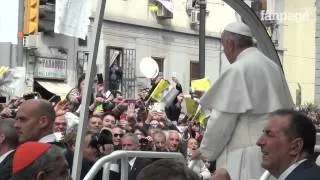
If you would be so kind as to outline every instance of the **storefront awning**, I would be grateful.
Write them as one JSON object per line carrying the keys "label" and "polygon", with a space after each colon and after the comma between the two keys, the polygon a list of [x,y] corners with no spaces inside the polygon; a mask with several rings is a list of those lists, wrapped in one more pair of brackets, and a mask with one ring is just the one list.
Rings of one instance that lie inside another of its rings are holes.
{"label": "storefront awning", "polygon": [[46,81],[40,80],[36,80],[37,83],[48,91],[53,94],[59,95],[62,98],[60,99],[64,99],[68,93],[72,88],[73,87],[71,87],[65,83],[57,82]]}
{"label": "storefront awning", "polygon": [[172,0],[149,0],[149,3],[157,2],[159,3],[166,9],[170,12],[173,13],[174,9],[174,5]]}
{"label": "storefront awning", "polygon": [[173,13],[174,9],[172,0],[156,0],[163,5],[169,12]]}

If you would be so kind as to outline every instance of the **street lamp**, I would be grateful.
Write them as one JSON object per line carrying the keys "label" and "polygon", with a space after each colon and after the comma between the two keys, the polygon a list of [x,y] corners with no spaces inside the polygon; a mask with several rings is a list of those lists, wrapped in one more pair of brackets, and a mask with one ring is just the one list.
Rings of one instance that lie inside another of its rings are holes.
{"label": "street lamp", "polygon": [[206,15],[206,0],[201,0],[199,1],[200,7],[200,18],[199,35],[199,58],[200,74],[200,78],[204,78],[205,76],[205,33]]}

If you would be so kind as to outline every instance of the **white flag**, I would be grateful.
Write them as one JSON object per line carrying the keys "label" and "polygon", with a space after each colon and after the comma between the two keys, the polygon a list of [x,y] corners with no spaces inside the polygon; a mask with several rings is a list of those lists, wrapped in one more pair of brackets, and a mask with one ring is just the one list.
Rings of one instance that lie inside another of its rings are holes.
{"label": "white flag", "polygon": [[92,2],[91,0],[56,0],[55,13],[55,23],[54,32],[57,33],[64,34],[73,37],[82,38],[80,39],[85,39],[86,36],[88,31],[88,26],[90,22],[89,18],[91,14],[91,10]]}
{"label": "white flag", "polygon": [[156,0],[163,5],[166,9],[172,13],[173,13],[174,9],[174,5],[172,1],[173,0]]}

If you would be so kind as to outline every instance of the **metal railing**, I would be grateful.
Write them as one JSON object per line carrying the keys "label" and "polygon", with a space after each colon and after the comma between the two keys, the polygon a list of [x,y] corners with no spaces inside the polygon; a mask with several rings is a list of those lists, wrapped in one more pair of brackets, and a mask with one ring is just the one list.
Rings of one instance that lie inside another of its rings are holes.
{"label": "metal railing", "polygon": [[[111,161],[113,161],[121,159],[121,180],[127,180],[128,178],[128,168],[129,158],[132,157],[156,158],[169,158],[180,159],[184,159],[183,155],[180,153],[159,152],[145,151],[129,151],[119,150],[114,152],[107,156],[105,156],[99,159],[93,166],[89,171],[84,178],[84,180],[89,180],[93,179],[100,169],[103,167],[103,180],[105,180],[109,179],[109,175],[110,171]],[[271,176],[269,172],[265,171],[259,179],[260,180],[268,180]],[[315,148],[315,152],[320,152],[320,145],[316,145]],[[193,169],[193,167],[196,161],[192,161],[194,162],[190,163],[189,168]]]}
{"label": "metal railing", "polygon": [[89,171],[84,178],[84,180],[89,180],[93,179],[100,169],[104,166],[105,168],[103,171],[103,179],[107,178],[108,180],[109,174],[109,170],[111,163],[111,161],[113,161],[121,159],[121,180],[127,180],[128,178],[128,172],[129,158],[132,157],[154,158],[165,158],[180,159],[184,159],[183,155],[180,153],[159,152],[145,151],[131,151],[117,150],[119,151],[115,151],[109,155],[103,157],[98,160],[92,167]]}

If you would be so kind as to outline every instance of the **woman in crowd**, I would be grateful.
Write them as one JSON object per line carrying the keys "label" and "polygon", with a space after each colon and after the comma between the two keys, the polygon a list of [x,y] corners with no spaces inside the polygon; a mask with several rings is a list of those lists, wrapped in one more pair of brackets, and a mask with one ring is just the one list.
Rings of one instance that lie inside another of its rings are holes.
{"label": "woman in crowd", "polygon": [[81,103],[82,95],[84,88],[85,83],[84,82],[85,78],[85,74],[78,79],[78,83],[76,87],[74,88],[68,93],[67,98],[69,102],[68,109],[70,112],[74,112],[77,111]]}
{"label": "woman in crowd", "polygon": [[195,172],[205,180],[208,179],[210,179],[211,175],[210,171],[208,169],[205,164],[202,160],[197,160],[193,162],[190,158],[193,152],[198,149],[198,141],[196,139],[192,138],[191,137],[188,141],[187,149],[188,153],[188,159],[187,157],[189,168],[193,163],[195,164],[191,167],[194,172]]}

